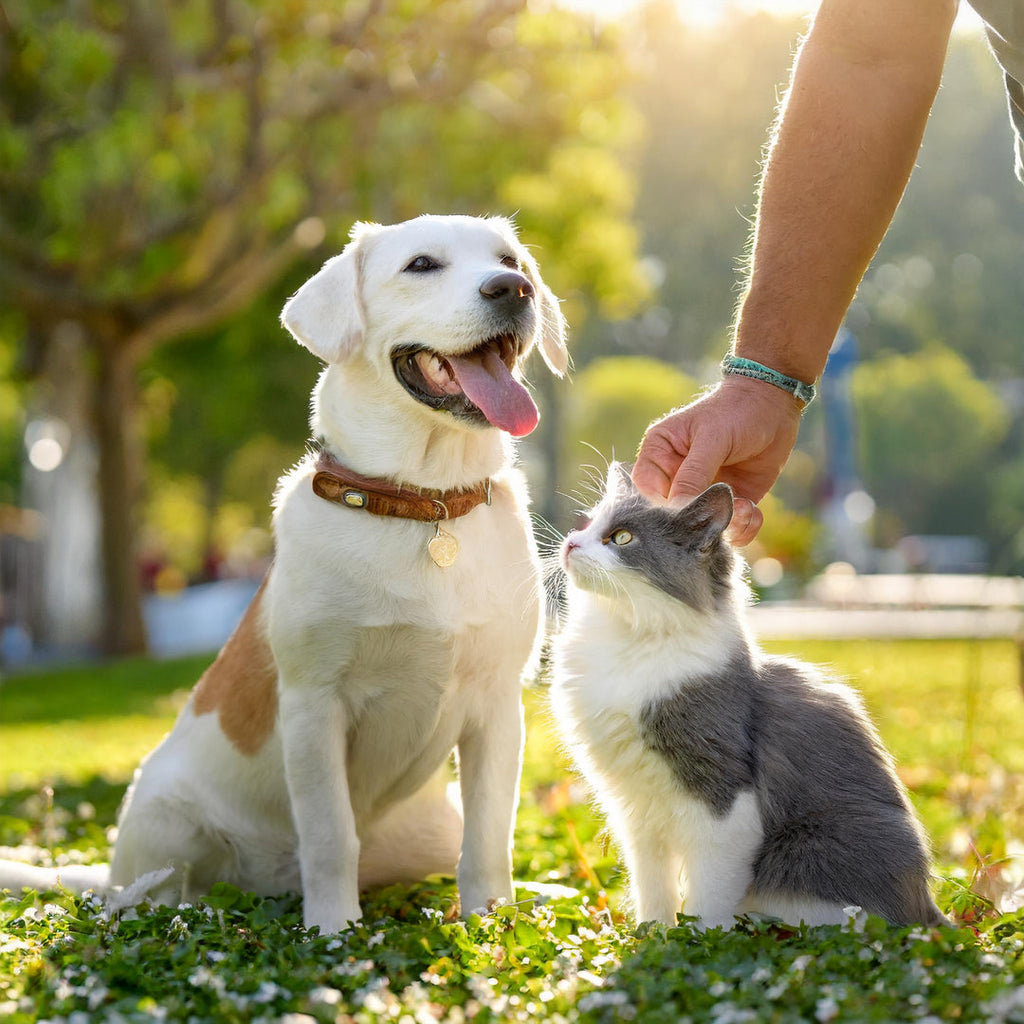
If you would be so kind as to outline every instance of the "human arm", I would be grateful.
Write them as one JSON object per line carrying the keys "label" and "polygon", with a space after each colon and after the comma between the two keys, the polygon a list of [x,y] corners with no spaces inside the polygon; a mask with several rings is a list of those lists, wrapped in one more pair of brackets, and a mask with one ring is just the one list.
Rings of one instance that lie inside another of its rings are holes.
{"label": "human arm", "polygon": [[[911,173],[939,82],[957,0],[823,0],[799,54],[771,143],[760,192],[749,281],[735,322],[733,352],[808,383],[820,375],[833,339],[864,272],[885,233]],[[693,496],[718,479],[730,483],[738,495],[758,502],[775,482],[795,443],[802,404],[770,383],[728,376],[712,393],[650,426],[638,454],[633,478],[642,491],[674,501]],[[751,541],[762,523],[759,510],[740,501],[731,535],[740,544]]]}

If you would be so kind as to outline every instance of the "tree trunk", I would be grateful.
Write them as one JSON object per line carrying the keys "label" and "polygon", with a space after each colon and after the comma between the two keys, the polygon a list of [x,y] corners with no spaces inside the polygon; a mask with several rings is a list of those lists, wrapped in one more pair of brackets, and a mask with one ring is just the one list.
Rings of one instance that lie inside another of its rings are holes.
{"label": "tree trunk", "polygon": [[63,321],[48,329],[48,340],[41,369],[42,379],[28,412],[30,435],[58,441],[60,456],[56,465],[40,464],[29,455],[23,470],[23,493],[28,506],[40,512],[44,525],[37,548],[40,559],[38,582],[41,591],[33,617],[33,637],[42,647],[77,654],[94,648],[99,634],[102,588],[100,550],[100,516],[97,491],[97,450],[93,426],[93,380],[85,333],[77,322]]}
{"label": "tree trunk", "polygon": [[101,545],[104,588],[101,644],[105,653],[115,655],[143,653],[148,645],[142,612],[142,594],[138,555],[138,523],[137,512],[143,464],[138,417],[135,361],[132,355],[115,341],[96,339],[94,412],[95,430],[99,450],[98,483],[101,518]]}
{"label": "tree trunk", "polygon": [[202,557],[199,578],[201,582],[213,582],[219,577],[221,557],[216,541],[217,512],[220,507],[224,484],[222,470],[218,468],[209,471],[203,483],[205,524],[203,528]]}

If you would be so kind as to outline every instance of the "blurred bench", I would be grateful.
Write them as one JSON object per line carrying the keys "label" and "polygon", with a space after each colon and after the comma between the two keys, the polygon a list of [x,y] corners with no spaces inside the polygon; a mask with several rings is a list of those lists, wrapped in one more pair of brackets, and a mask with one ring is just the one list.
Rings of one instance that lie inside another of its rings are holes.
{"label": "blurred bench", "polygon": [[1024,578],[969,575],[905,574],[860,574],[836,567],[825,571],[807,586],[805,600],[790,602],[766,602],[751,609],[751,623],[758,635],[784,639],[819,638],[907,638],[930,639],[1009,638],[1015,640],[1024,660]]}

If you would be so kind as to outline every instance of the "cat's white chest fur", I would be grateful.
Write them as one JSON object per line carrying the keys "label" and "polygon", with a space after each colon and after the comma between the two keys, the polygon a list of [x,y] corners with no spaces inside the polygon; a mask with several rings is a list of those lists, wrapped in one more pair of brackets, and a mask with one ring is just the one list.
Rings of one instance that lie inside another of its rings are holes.
{"label": "cat's white chest fur", "polygon": [[719,672],[729,663],[740,640],[740,627],[734,616],[704,614],[684,606],[672,607],[673,621],[661,622],[653,615],[648,615],[649,628],[641,630],[615,613],[605,598],[569,586],[569,614],[555,646],[557,686],[568,690],[574,698],[599,711],[618,711],[637,716],[644,706],[667,695],[671,690],[691,679]]}

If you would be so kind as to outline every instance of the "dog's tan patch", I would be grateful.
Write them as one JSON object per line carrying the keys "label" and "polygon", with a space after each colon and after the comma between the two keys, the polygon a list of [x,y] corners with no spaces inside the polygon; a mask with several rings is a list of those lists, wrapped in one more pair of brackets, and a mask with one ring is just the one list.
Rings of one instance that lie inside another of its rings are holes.
{"label": "dog's tan patch", "polygon": [[212,664],[200,678],[193,693],[193,710],[197,716],[218,710],[220,727],[231,743],[243,754],[252,755],[257,754],[273,731],[278,707],[276,667],[261,616],[261,606],[266,581],[264,580],[238,625]]}

